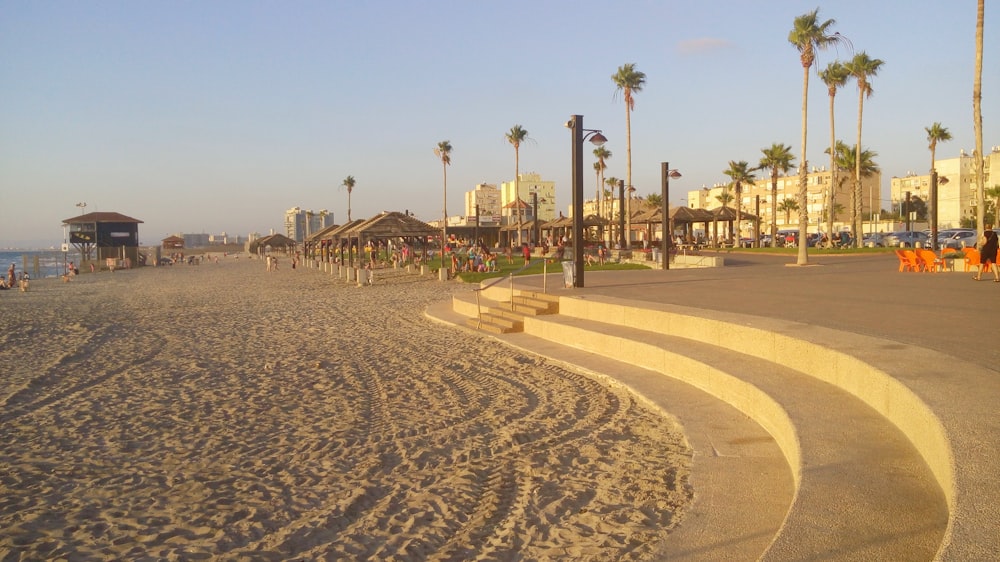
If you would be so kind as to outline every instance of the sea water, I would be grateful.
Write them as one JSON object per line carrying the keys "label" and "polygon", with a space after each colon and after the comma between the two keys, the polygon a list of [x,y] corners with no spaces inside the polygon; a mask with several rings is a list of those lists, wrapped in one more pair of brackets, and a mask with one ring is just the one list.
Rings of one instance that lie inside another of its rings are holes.
{"label": "sea water", "polygon": [[2,250],[0,254],[0,275],[6,277],[9,266],[14,263],[18,279],[23,271],[27,271],[31,278],[36,279],[61,276],[65,272],[64,265],[70,261],[78,262],[79,252],[69,252],[65,254],[58,250]]}

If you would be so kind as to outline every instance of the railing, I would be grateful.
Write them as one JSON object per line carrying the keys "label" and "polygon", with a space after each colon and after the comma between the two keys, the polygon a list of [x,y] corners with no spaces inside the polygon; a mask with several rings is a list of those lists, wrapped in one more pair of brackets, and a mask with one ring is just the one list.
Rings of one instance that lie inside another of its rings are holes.
{"label": "railing", "polygon": [[[498,277],[485,285],[473,289],[476,295],[477,313],[477,329],[481,328],[482,322],[481,295],[483,291],[492,287],[503,281],[505,277]],[[507,275],[510,286],[510,309],[514,311],[514,276],[524,271],[536,263],[530,260],[523,266]],[[542,290],[543,294],[547,292],[547,265],[549,259],[555,257],[556,253],[553,253],[548,256],[542,256],[543,268],[542,280],[543,284]]]}

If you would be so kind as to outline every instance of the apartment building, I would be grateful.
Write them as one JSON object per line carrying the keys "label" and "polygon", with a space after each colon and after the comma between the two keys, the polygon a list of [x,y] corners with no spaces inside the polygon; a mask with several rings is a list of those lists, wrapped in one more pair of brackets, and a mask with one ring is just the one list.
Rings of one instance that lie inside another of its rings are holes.
{"label": "apartment building", "polygon": [[[935,168],[938,174],[938,207],[937,212],[939,228],[953,228],[960,227],[963,221],[975,221],[978,203],[975,158],[964,150],[960,150],[959,156],[955,158],[935,160]],[[909,171],[904,177],[892,177],[890,181],[890,195],[892,210],[899,212],[908,192],[911,198],[918,198],[925,202],[930,202],[930,174],[918,175]],[[1000,172],[990,173],[1000,169],[1000,146],[993,146],[983,160],[985,184],[987,190],[1000,185]]]}
{"label": "apartment building", "polygon": [[[742,186],[740,201],[735,201],[736,195],[730,183],[722,183],[688,192],[687,202],[689,207],[711,210],[722,206],[722,198],[732,198],[725,205],[733,209],[739,203],[742,212],[760,216],[762,220],[762,231],[767,232],[771,221],[772,209],[777,206],[776,220],[778,229],[799,227],[799,210],[786,211],[782,206],[786,198],[798,203],[799,177],[797,172],[777,178],[777,199],[772,201],[772,181],[767,171],[759,171],[757,180],[752,184]],[[807,175],[807,208],[809,220],[809,232],[826,231],[826,213],[830,209],[829,198],[832,191],[833,203],[832,207],[835,232],[850,227],[853,185],[852,174],[838,171],[838,186],[831,185],[832,173],[824,167],[813,168]],[[881,191],[881,172],[862,178],[862,216],[865,221],[870,221],[872,209],[877,213],[882,208]],[[753,237],[752,223],[743,224],[743,236]]]}

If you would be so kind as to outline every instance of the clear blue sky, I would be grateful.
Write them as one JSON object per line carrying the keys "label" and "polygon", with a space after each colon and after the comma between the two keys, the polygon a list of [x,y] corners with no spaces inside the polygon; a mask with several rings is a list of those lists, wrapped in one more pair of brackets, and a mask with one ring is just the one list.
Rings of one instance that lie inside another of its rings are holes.
{"label": "clear blue sky", "polygon": [[[625,110],[610,77],[621,64],[632,62],[648,76],[632,117],[633,182],[641,196],[659,190],[659,162],[667,160],[685,176],[671,183],[673,205],[689,190],[724,181],[728,160],[759,161],[761,148],[783,141],[800,154],[801,65],[787,37],[795,17],[818,7],[815,0],[684,2],[678,1],[328,2],[180,1],[32,2],[0,1],[0,246],[61,242],[61,221],[79,213],[76,203],[87,202],[86,211],[117,211],[141,220],[141,243],[152,244],[174,232],[246,233],[282,229],[283,212],[293,206],[332,210],[338,223],[346,220],[347,192],[338,186],[348,174],[356,178],[351,215],[364,218],[383,210],[410,210],[423,220],[436,220],[442,213],[442,165],[432,152],[439,141],[449,140],[454,148],[448,174],[448,213],[461,214],[464,193],[480,182],[497,183],[514,177],[514,154],[503,133],[521,124],[534,140],[521,147],[520,168],[557,182],[558,210],[570,205],[570,135],[564,124],[572,114],[584,114],[584,126],[603,129],[613,155],[606,174],[625,177]],[[857,49],[886,62],[865,105],[863,145],[878,152],[886,195],[890,177],[930,168],[924,128],[939,120],[955,138],[937,149],[939,159],[974,149],[972,118],[975,0],[841,0],[818,4],[821,18],[832,18]],[[987,7],[983,80],[984,145],[1000,145],[1000,16]],[[829,136],[826,90],[814,74],[810,82],[809,164],[824,165]],[[853,81],[837,96],[837,136],[854,144],[858,97]],[[585,165],[585,194],[596,190],[589,148]],[[844,50],[821,52],[818,65],[852,55]]]}

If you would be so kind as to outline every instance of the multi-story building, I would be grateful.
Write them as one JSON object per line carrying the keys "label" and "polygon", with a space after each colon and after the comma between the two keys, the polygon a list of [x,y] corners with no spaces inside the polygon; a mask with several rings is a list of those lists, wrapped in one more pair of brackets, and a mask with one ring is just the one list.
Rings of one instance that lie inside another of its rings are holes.
{"label": "multi-story building", "polygon": [[[850,227],[853,184],[852,173],[838,172],[838,186],[831,186],[832,174],[825,167],[813,168],[807,175],[807,207],[810,232],[825,231],[827,211],[830,207],[829,196],[833,191],[833,206],[834,230],[839,231]],[[797,210],[786,212],[782,204],[787,198],[798,204],[799,177],[797,172],[777,178],[777,200],[772,202],[772,180],[765,170],[751,185],[743,184],[739,203],[742,212],[761,216],[761,230],[767,233],[773,206],[777,205],[776,221],[778,229],[798,228],[799,214]],[[688,192],[688,207],[711,210],[722,206],[721,199],[727,196],[735,200],[736,195],[730,183],[724,183]],[[871,220],[872,208],[877,212],[881,207],[881,172],[862,178],[862,217],[866,222]],[[742,236],[753,236],[752,225],[749,221],[743,226]],[[737,202],[731,199],[726,205],[734,209]]]}
{"label": "multi-story building", "polygon": [[465,213],[466,217],[475,217],[478,209],[480,224],[486,226],[500,224],[501,214],[501,205],[500,190],[494,185],[489,184],[478,184],[474,190],[465,193]]}
{"label": "multi-story building", "polygon": [[538,173],[520,173],[517,182],[513,180],[501,183],[500,204],[505,223],[517,223],[516,210],[507,207],[518,199],[531,207],[537,196],[538,212],[538,218],[542,221],[550,221],[556,217],[555,182],[543,180]]}
{"label": "multi-story building", "polygon": [[[939,228],[959,228],[964,220],[968,224],[975,221],[978,203],[975,158],[963,149],[957,158],[935,160],[935,165],[938,175],[937,215]],[[907,195],[929,203],[930,193],[930,174],[919,175],[909,172],[906,176],[890,178],[890,194],[892,209],[898,212]],[[1000,146],[995,146],[984,158],[984,177],[986,190],[1000,185],[1000,172],[991,174],[991,170],[1000,170]]]}
{"label": "multi-story building", "polygon": [[315,212],[311,210],[303,210],[299,207],[293,207],[285,212],[285,226],[286,236],[298,242],[303,242],[306,237],[325,228],[334,224],[333,214],[325,209]]}

